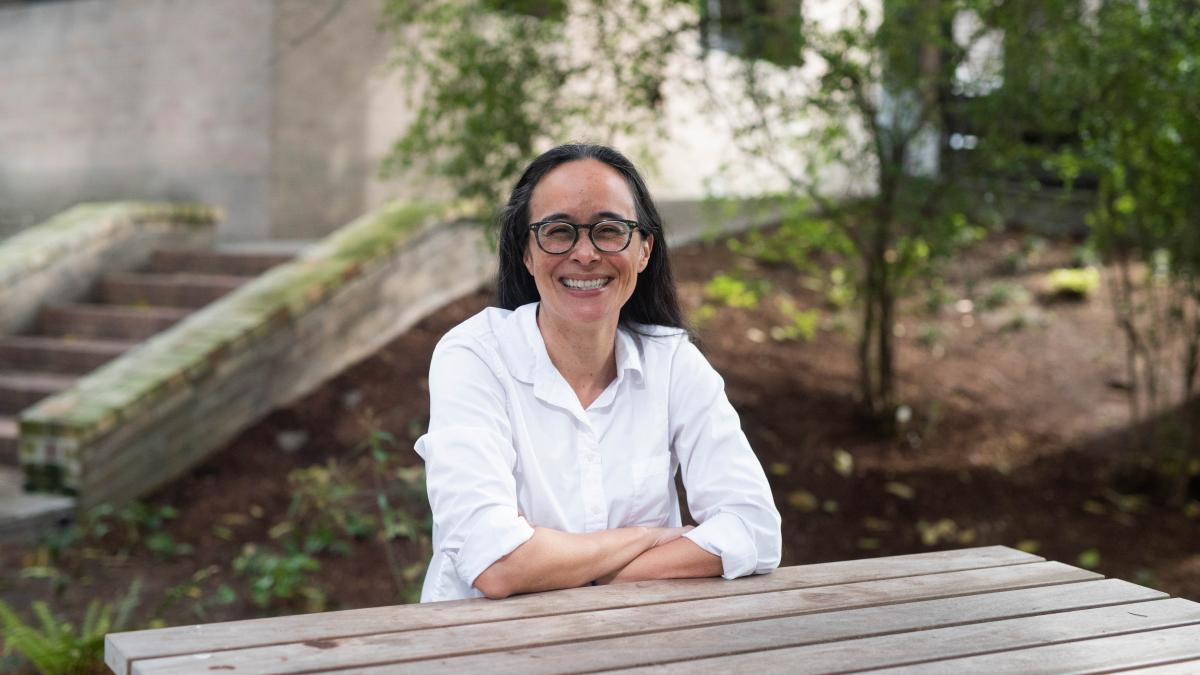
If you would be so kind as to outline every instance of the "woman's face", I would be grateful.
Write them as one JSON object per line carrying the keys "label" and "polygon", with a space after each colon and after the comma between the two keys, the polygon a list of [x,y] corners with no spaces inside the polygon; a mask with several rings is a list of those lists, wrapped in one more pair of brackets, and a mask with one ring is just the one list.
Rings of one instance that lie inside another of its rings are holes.
{"label": "woman's face", "polygon": [[[552,256],[539,248],[534,233],[530,230],[523,260],[526,267],[534,279],[541,298],[541,310],[553,321],[582,326],[595,326],[618,321],[620,309],[633,294],[638,274],[647,266],[654,237],[634,233],[630,244],[623,251],[612,253],[600,251],[593,246],[586,229],[581,229],[575,245],[566,253]],[[623,176],[604,162],[586,159],[562,164],[545,175],[532,191],[529,207],[531,222],[562,220],[580,224],[590,224],[607,219],[637,220],[634,199]],[[593,282],[586,288],[572,288],[580,282]],[[603,284],[598,287],[590,287],[597,279]]]}

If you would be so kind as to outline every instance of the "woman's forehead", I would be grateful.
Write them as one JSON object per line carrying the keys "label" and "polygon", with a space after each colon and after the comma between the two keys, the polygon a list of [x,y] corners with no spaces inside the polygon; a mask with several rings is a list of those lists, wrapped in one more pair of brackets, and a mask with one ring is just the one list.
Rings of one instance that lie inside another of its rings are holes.
{"label": "woman's forehead", "polygon": [[582,221],[606,214],[613,214],[619,217],[633,219],[636,205],[624,176],[610,166],[597,160],[587,159],[569,162],[556,167],[544,176],[535,187],[530,198],[530,215],[535,220],[564,216]]}

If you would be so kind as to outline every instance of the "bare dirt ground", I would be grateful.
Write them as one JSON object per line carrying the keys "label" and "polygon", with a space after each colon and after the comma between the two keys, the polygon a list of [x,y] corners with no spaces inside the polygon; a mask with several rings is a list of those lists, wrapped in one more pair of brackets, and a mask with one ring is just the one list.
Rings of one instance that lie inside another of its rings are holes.
{"label": "bare dirt ground", "polygon": [[[1044,273],[1070,258],[1070,244],[1051,244],[1019,271],[1005,266],[1024,240],[1014,235],[992,238],[956,260],[948,273],[939,309],[917,299],[903,309],[897,330],[900,399],[912,412],[897,438],[879,438],[855,415],[854,317],[826,309],[814,340],[773,340],[770,330],[785,321],[778,301],[787,297],[799,308],[825,306],[822,295],[791,269],[764,266],[732,254],[722,241],[690,246],[673,253],[683,301],[693,313],[704,301],[704,285],[720,270],[769,281],[769,289],[755,308],[719,307],[698,331],[704,352],[726,379],[727,392],[768,475],[783,519],[786,565],[995,544],[1021,547],[1044,556],[1200,600],[1200,492],[1193,484],[1190,506],[1169,500],[1166,480],[1153,467],[1153,456],[1137,451],[1124,392],[1123,348],[1103,292],[1085,303],[1044,303],[1037,299]],[[144,583],[140,616],[171,625],[310,610],[372,606],[410,599],[421,577],[397,581],[389,571],[421,560],[423,548],[412,540],[392,544],[397,560],[390,566],[378,541],[353,541],[347,555],[323,553],[306,582],[324,593],[324,602],[288,601],[264,610],[251,604],[247,578],[233,574],[231,562],[248,545],[270,543],[291,502],[288,472],[337,458],[348,465],[364,455],[361,442],[373,428],[395,435],[402,463],[420,464],[410,442],[422,431],[428,412],[426,376],[431,350],[442,333],[487,305],[490,297],[482,291],[453,303],[294,405],[269,416],[211,459],[145,502],[173,506],[180,514],[161,527],[175,542],[192,546],[191,553],[164,555],[113,536],[86,539],[54,558],[44,546],[0,550],[0,598],[18,609],[43,598],[64,616],[79,616],[90,598],[118,598],[136,578]],[[1200,420],[1200,401],[1176,412],[1176,425]],[[237,595],[214,602],[223,583]]]}

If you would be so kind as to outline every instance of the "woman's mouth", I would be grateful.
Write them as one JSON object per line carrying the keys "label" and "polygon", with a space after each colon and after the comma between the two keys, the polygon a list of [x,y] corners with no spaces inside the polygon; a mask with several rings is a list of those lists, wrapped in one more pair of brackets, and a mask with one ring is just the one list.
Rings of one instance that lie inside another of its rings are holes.
{"label": "woman's mouth", "polygon": [[569,289],[578,290],[594,290],[599,289],[607,285],[611,280],[611,278],[591,279],[586,280],[580,279],[573,279],[564,277],[560,279],[560,282]]}

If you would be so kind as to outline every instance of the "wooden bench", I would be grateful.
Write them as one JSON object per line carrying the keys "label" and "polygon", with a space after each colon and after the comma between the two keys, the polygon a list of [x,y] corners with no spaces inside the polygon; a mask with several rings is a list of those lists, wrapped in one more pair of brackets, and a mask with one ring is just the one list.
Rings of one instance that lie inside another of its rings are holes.
{"label": "wooden bench", "polygon": [[1091,672],[1153,667],[1153,673],[1200,673],[1200,604],[1001,546],[780,568],[771,574],[733,580],[703,579],[658,581],[564,590],[492,601],[485,599],[375,608],[111,634],[106,640],[106,662],[117,674],[318,672],[337,669],[359,673],[422,672],[553,673],[625,669],[683,673],[840,672],[862,669],[887,669],[891,672]]}

